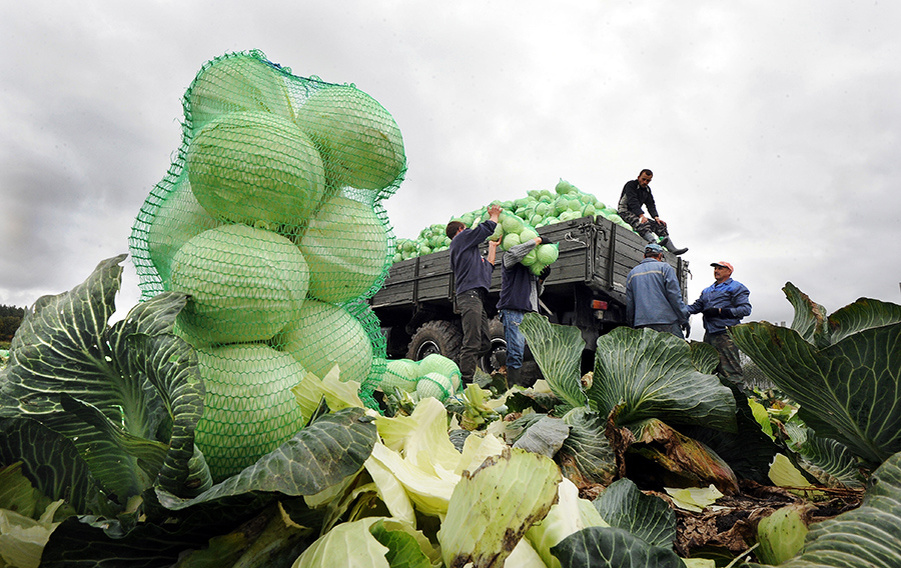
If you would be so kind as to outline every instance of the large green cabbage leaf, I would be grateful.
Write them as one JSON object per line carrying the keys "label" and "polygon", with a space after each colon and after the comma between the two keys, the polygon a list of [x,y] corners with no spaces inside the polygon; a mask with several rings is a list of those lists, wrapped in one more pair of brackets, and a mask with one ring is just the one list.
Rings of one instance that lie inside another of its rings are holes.
{"label": "large green cabbage leaf", "polygon": [[562,446],[555,456],[555,460],[560,466],[566,477],[584,482],[597,483],[608,485],[614,480],[618,472],[615,453],[605,433],[605,417],[582,407],[576,407],[563,416],[563,420],[570,428],[570,434],[564,441]]}
{"label": "large green cabbage leaf", "polygon": [[[118,496],[118,504],[156,483],[174,493],[194,494],[211,483],[203,459],[194,459],[193,430],[203,406],[203,383],[197,372],[197,358],[190,346],[172,333],[173,321],[185,304],[185,295],[165,292],[133,308],[124,319],[108,327],[121,277],[124,254],[101,262],[87,280],[66,293],[40,298],[26,315],[12,343],[9,365],[0,373],[0,417],[16,420],[31,420],[67,439],[73,445],[90,470],[92,476],[107,494]],[[0,445],[14,446],[8,429]],[[29,472],[43,464],[25,459]],[[39,482],[39,487],[50,495],[56,493]],[[64,471],[70,465],[52,458]],[[20,433],[34,426],[18,426],[15,431]],[[34,455],[33,451],[20,447],[23,452]]]}
{"label": "large green cabbage leaf", "polygon": [[866,329],[821,349],[808,342],[795,330],[775,326],[766,322],[754,322],[733,327],[731,332],[737,346],[751,358],[789,397],[800,405],[798,416],[822,437],[832,438],[848,446],[856,455],[876,466],[901,448],[901,323]]}
{"label": "large green cabbage leaf", "polygon": [[9,365],[0,372],[0,465],[22,462],[22,471],[38,490],[52,499],[63,498],[80,516],[68,516],[52,533],[41,558],[44,566],[69,566],[101,560],[137,567],[171,565],[180,553],[236,528],[279,496],[314,495],[360,471],[376,440],[376,429],[363,408],[348,408],[320,417],[274,451],[230,479],[212,487],[206,462],[193,446],[194,429],[202,411],[204,391],[193,348],[172,333],[174,320],[185,303],[185,295],[166,291],[133,308],[124,319],[108,327],[121,277],[123,255],[103,261],[84,283],[63,294],[39,298],[13,340]]}
{"label": "large green cabbage leaf", "polygon": [[551,549],[562,565],[571,568],[684,568],[683,562],[674,551],[666,548],[651,546],[636,536],[623,529],[610,527],[589,527],[569,536]]}
{"label": "large green cabbage leaf", "polygon": [[814,302],[789,281],[783,289],[787,298],[794,308],[795,313],[791,328],[798,332],[804,339],[820,349],[836,343],[849,336],[868,329],[901,323],[901,305],[865,298],[861,298],[851,304],[840,309],[827,317],[825,307]]}
{"label": "large green cabbage leaf", "polygon": [[[779,568],[895,568],[901,565],[901,451],[891,456],[874,472],[869,481],[868,488],[860,507],[841,514],[832,519],[810,525],[804,548],[800,555],[781,564]],[[749,568],[763,565],[748,563],[741,565]]]}
{"label": "large green cabbage leaf", "polygon": [[605,416],[618,407],[617,423],[627,425],[654,417],[669,424],[697,424],[731,432],[736,431],[736,404],[731,390],[720,383],[716,376],[698,372],[694,365],[689,344],[670,334],[661,333],[648,329],[636,330],[622,326],[598,339],[593,380],[587,392],[591,408]]}
{"label": "large green cabbage leaf", "polygon": [[629,478],[622,478],[611,484],[593,503],[603,519],[611,526],[626,530],[652,546],[671,549],[676,536],[676,517],[674,511],[659,497],[643,494]]}
{"label": "large green cabbage leaf", "polygon": [[529,313],[524,316],[520,329],[527,341],[537,363],[553,392],[572,407],[581,406],[587,402],[581,387],[580,376],[581,357],[585,344],[577,327],[551,324],[546,317],[533,313]]}

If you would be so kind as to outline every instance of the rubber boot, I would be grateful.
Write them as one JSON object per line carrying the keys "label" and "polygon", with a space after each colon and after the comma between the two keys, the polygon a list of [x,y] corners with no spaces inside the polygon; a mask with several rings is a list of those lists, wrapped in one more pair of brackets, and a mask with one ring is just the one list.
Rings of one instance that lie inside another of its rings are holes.
{"label": "rubber boot", "polygon": [[508,388],[512,388],[515,384],[516,385],[522,386],[521,381],[521,368],[515,368],[507,367],[506,377]]}
{"label": "rubber boot", "polygon": [[671,239],[667,235],[660,243],[662,246],[675,255],[679,255],[683,254],[689,250],[688,248],[678,248],[672,243]]}
{"label": "rubber boot", "polygon": [[657,238],[655,234],[651,232],[646,233],[641,236],[649,243],[657,243]]}

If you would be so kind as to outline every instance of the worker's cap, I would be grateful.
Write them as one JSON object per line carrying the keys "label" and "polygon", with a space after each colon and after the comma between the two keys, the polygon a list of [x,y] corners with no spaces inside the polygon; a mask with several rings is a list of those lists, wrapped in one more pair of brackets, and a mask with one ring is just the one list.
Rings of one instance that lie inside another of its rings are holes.
{"label": "worker's cap", "polygon": [[730,272],[734,270],[732,265],[729,263],[724,261],[720,261],[718,262],[711,263],[712,268],[713,267],[722,267],[727,268]]}
{"label": "worker's cap", "polygon": [[645,253],[652,252],[655,254],[663,254],[665,250],[661,245],[655,243],[651,243],[646,245],[645,249]]}

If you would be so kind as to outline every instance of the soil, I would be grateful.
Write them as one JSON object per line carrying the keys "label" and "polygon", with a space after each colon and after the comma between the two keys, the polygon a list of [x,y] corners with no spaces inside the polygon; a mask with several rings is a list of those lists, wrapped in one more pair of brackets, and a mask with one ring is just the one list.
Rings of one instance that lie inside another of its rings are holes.
{"label": "soil", "polygon": [[[659,496],[675,510],[677,521],[677,535],[674,547],[677,553],[684,558],[699,557],[734,557],[747,552],[757,541],[756,532],[758,522],[782,507],[792,506],[798,508],[807,523],[822,521],[858,507],[863,496],[863,490],[834,490],[818,488],[818,493],[805,495],[802,491],[795,492],[781,487],[761,485],[744,479],[740,485],[740,493],[719,498],[715,504],[698,513],[678,508],[668,493],[648,490],[643,493]],[[594,500],[605,488],[600,485],[582,487],[580,493],[583,498]]]}

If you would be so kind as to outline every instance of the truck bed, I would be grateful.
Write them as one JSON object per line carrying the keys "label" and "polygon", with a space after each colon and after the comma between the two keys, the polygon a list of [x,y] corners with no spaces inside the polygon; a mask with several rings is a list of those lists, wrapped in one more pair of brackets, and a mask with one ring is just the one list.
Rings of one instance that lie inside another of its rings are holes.
{"label": "truck bed", "polygon": [[[644,242],[639,235],[600,216],[594,217],[589,216],[541,227],[538,234],[560,244],[558,260],[551,266],[551,275],[545,283],[546,290],[551,293],[563,291],[577,283],[585,285],[601,299],[625,305],[625,281],[630,270],[643,259]],[[393,264],[383,287],[371,298],[370,305],[377,311],[411,307],[435,302],[445,304],[453,301],[453,275],[450,269],[450,251],[445,250]],[[668,253],[667,260],[678,270],[685,294],[686,264]],[[501,270],[494,270],[491,295],[499,293],[501,281]],[[498,266],[504,253],[499,250],[497,262]],[[483,252],[488,245],[482,244]]]}

